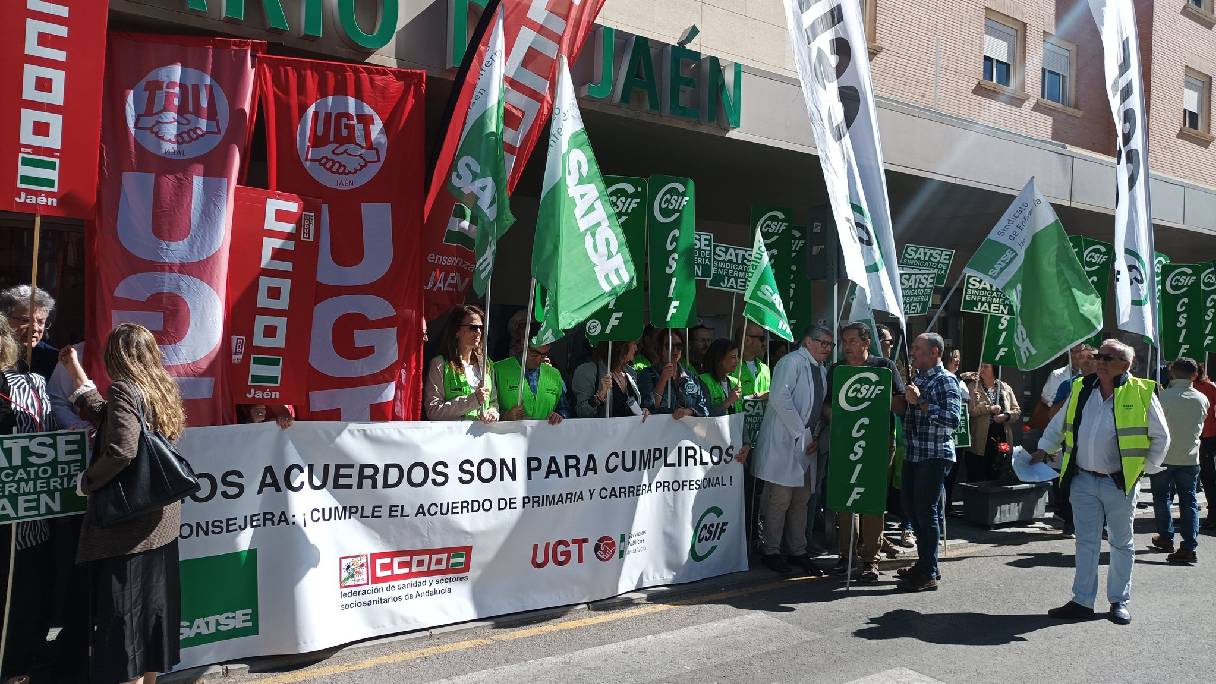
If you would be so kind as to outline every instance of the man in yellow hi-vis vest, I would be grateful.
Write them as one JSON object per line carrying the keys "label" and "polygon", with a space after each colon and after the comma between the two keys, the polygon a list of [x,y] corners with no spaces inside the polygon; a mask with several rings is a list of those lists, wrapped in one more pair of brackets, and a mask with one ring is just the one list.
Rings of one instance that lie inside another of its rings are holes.
{"label": "man in yellow hi-vis vest", "polygon": [[1128,607],[1134,558],[1133,523],[1140,475],[1158,472],[1171,439],[1153,382],[1128,374],[1135,356],[1131,347],[1116,340],[1105,340],[1095,355],[1097,372],[1072,380],[1072,391],[1063,410],[1057,412],[1045,430],[1031,461],[1040,462],[1063,446],[1061,474],[1062,487],[1069,491],[1076,534],[1075,572],[1072,601],[1047,613],[1060,619],[1086,619],[1094,616],[1101,538],[1105,520],[1111,557],[1107,585],[1111,621],[1121,625],[1131,623]]}

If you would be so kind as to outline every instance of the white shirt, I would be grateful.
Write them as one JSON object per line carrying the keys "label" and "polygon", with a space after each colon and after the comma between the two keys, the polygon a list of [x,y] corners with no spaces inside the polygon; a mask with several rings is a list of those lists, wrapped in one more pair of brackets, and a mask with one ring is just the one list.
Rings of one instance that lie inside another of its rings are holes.
{"label": "white shirt", "polygon": [[[1079,468],[1094,472],[1111,474],[1121,472],[1122,464],[1118,448],[1114,416],[1114,393],[1104,399],[1100,388],[1095,386],[1081,412],[1081,420],[1077,435],[1076,461]],[[1148,428],[1150,444],[1145,464],[1145,474],[1160,472],[1170,441],[1170,436],[1160,402],[1154,394],[1151,401],[1148,414]],[[1049,423],[1039,443],[1039,448],[1048,453],[1058,452],[1064,440],[1064,423],[1069,410],[1070,397]]]}
{"label": "white shirt", "polygon": [[1041,394],[1042,401],[1050,407],[1052,405],[1061,384],[1077,375],[1077,371],[1070,363],[1058,369],[1052,371],[1044,385]]}
{"label": "white shirt", "polygon": [[[53,414],[60,429],[66,430],[90,427],[90,423],[82,419],[77,415],[75,407],[71,400],[75,390],[75,380],[64,364],[57,364],[47,384],[47,389],[50,396]],[[71,345],[76,349],[77,355],[83,362],[84,354],[84,342]]]}

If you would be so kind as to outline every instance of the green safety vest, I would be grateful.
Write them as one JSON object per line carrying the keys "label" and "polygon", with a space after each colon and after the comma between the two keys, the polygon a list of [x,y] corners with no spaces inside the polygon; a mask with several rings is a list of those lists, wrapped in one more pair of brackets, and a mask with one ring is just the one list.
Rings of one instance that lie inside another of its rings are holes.
{"label": "green safety vest", "polygon": [[635,371],[640,371],[651,366],[652,365],[649,359],[642,355],[638,355],[633,361],[632,365]]}
{"label": "green safety vest", "polygon": [[[1148,427],[1149,419],[1148,414],[1154,392],[1154,382],[1129,376],[1128,381],[1114,389],[1114,414],[1116,434],[1122,467],[1123,483],[1126,493],[1130,493],[1143,471],[1150,444]],[[1064,425],[1064,450],[1061,469],[1061,481],[1066,476],[1069,464],[1076,452],[1076,419],[1084,378],[1078,378],[1072,382],[1071,394]],[[1090,391],[1101,391],[1096,386]]]}
{"label": "green safety vest", "polygon": [[735,406],[736,412],[743,412],[743,401],[742,397],[746,397],[769,392],[771,388],[771,370],[761,359],[755,359],[757,370],[754,375],[744,361],[740,360],[740,364],[742,380],[741,387],[741,397]]}
{"label": "green safety vest", "polygon": [[[468,382],[463,372],[457,372],[447,360],[440,357],[443,361],[444,377],[444,395],[445,401],[451,401],[457,398],[473,394],[474,389]],[[488,398],[482,407],[473,409],[462,416],[463,419],[474,420],[478,419],[481,411],[489,409],[490,405]],[[487,368],[486,380],[492,396],[494,389],[494,383],[493,379],[495,364],[490,362]]]}
{"label": "green safety vest", "polygon": [[[722,404],[725,400],[727,392],[721,387],[721,382],[717,380],[709,373],[701,373],[699,377],[707,392],[707,401],[710,407],[716,406]],[[738,379],[732,375],[728,375],[727,379],[729,386],[733,389],[739,389],[739,384]]]}
{"label": "green safety vest", "polygon": [[[561,395],[564,385],[560,372],[550,364],[544,363],[539,368],[540,373],[537,383],[537,390],[534,394],[526,381],[523,386],[522,401],[526,417],[530,419],[539,420],[547,419],[554,411]],[[521,376],[519,359],[509,358],[495,364],[495,384],[498,388],[499,409],[504,413],[512,409],[517,405]]]}

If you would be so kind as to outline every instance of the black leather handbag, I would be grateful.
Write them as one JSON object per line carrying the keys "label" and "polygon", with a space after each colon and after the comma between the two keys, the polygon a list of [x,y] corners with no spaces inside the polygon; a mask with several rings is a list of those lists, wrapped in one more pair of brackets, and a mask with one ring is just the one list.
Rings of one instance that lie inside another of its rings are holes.
{"label": "black leather handbag", "polygon": [[[170,440],[148,427],[141,404],[140,417],[141,431],[135,459],[108,483],[90,495],[94,518],[99,526],[108,527],[120,524],[181,500],[199,491],[200,483],[190,464],[182,457]],[[100,453],[102,429],[96,435],[95,454]]]}

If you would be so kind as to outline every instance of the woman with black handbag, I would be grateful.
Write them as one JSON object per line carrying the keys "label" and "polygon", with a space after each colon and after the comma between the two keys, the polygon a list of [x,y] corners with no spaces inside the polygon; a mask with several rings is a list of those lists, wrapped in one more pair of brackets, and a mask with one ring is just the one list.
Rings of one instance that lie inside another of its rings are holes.
{"label": "woman with black handbag", "polygon": [[966,463],[969,482],[1001,480],[1004,470],[1004,463],[1010,459],[1013,429],[1020,422],[1021,410],[1015,394],[1010,386],[997,378],[994,366],[985,363],[980,366],[978,373],[965,373],[962,377],[970,392],[969,407],[971,435],[971,445],[966,452]]}
{"label": "woman with black handbag", "polygon": [[70,371],[78,389],[69,397],[82,417],[99,427],[89,468],[83,474],[78,487],[88,498],[76,561],[90,564],[92,631],[91,680],[100,684],[132,683],[155,684],[157,673],[169,671],[179,662],[180,594],[177,541],[180,522],[180,500],[134,506],[116,514],[112,501],[114,488],[133,501],[148,502],[148,467],[182,434],[186,421],[178,388],[163,366],[161,352],[151,332],[142,326],[122,323],[111,332],[104,349],[104,366],[112,382],[104,399],[86,376],[73,348],[65,347],[59,359]]}

